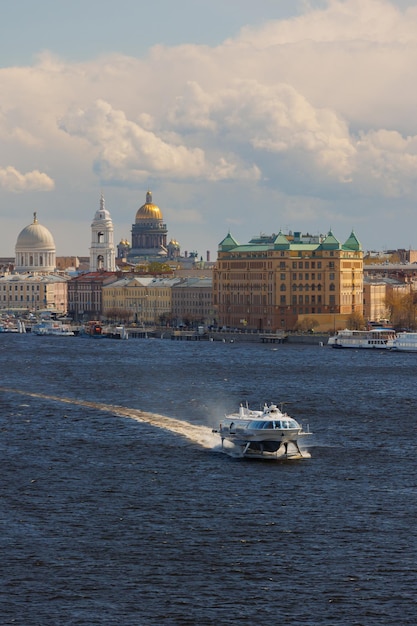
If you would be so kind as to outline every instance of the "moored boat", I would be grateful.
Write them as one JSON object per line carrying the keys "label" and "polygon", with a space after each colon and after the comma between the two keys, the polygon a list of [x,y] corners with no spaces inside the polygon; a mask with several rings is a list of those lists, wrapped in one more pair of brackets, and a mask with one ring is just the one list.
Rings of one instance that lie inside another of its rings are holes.
{"label": "moored boat", "polygon": [[[257,458],[303,458],[303,454],[298,444],[299,439],[311,434],[308,430],[304,431],[302,425],[281,410],[274,404],[265,404],[263,410],[251,410],[243,405],[239,406],[239,412],[226,415],[224,419],[219,425],[218,429],[212,431],[220,435],[223,450],[234,455],[237,450],[239,456]],[[232,444],[232,449],[224,445],[225,440]]]}
{"label": "moored boat", "polygon": [[395,330],[388,328],[375,328],[366,331],[346,329],[339,331],[333,336],[329,338],[327,345],[337,348],[356,348],[379,349],[388,349],[392,347],[392,344],[396,336]]}
{"label": "moored boat", "polygon": [[105,333],[103,332],[103,328],[102,324],[98,321],[89,321],[83,328],[79,335],[81,337],[96,338],[105,338]]}
{"label": "moored boat", "polygon": [[34,325],[31,332],[36,335],[41,336],[74,336],[75,334],[69,325],[53,320],[46,320]]}
{"label": "moored boat", "polygon": [[417,332],[402,332],[397,334],[396,338],[393,340],[392,344],[391,349],[395,351],[413,352],[417,352]]}

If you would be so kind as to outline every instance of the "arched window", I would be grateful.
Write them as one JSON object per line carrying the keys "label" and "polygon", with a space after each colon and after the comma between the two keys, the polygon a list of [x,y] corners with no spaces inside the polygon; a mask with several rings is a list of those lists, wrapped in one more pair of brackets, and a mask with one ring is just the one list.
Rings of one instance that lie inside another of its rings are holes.
{"label": "arched window", "polygon": [[104,233],[102,232],[98,232],[97,235],[97,239],[98,243],[102,243],[104,240]]}
{"label": "arched window", "polygon": [[335,287],[334,283],[331,283],[329,287],[330,292],[331,291],[335,291]]}
{"label": "arched window", "polygon": [[280,287],[280,291],[286,291],[286,286],[285,284],[281,284]]}
{"label": "arched window", "polygon": [[97,258],[97,269],[103,269],[104,265],[104,257],[101,255],[100,254]]}

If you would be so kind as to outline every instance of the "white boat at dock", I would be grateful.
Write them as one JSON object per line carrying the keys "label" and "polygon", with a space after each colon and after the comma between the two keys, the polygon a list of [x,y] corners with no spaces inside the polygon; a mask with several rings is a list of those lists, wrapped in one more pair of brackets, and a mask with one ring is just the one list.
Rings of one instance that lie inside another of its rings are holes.
{"label": "white boat at dock", "polygon": [[[224,419],[213,432],[220,435],[223,450],[233,456],[237,454],[242,457],[283,459],[288,458],[301,458],[305,457],[298,444],[299,439],[311,434],[308,430],[304,431],[302,425],[282,411],[275,404],[265,405],[263,410],[251,410],[243,405],[239,406],[239,412],[226,415]],[[234,445],[230,447],[224,444],[225,440]]]}
{"label": "white boat at dock", "polygon": [[402,332],[397,334],[396,338],[393,340],[391,348],[394,351],[413,352],[417,352],[417,332]]}
{"label": "white boat at dock", "polygon": [[397,336],[395,330],[388,328],[374,328],[366,331],[347,329],[338,331],[335,335],[329,338],[327,345],[337,348],[353,348],[376,349],[388,349],[392,348],[393,342]]}
{"label": "white boat at dock", "polygon": [[32,326],[32,333],[39,336],[74,336],[75,334],[69,325],[60,322],[55,320],[46,320]]}
{"label": "white boat at dock", "polygon": [[17,333],[22,334],[26,333],[26,328],[24,322],[19,319],[15,321],[9,321],[7,320],[1,323],[0,324],[0,333]]}

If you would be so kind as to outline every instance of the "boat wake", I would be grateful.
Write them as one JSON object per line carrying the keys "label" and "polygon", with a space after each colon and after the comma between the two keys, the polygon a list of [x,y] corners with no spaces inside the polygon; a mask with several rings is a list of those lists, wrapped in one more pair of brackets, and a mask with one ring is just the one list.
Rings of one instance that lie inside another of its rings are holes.
{"label": "boat wake", "polygon": [[112,413],[116,416],[126,417],[140,422],[144,422],[156,427],[169,431],[182,436],[204,448],[216,450],[220,448],[218,440],[218,436],[214,435],[211,428],[205,426],[192,424],[188,422],[169,417],[117,405],[112,405],[88,401],[79,399],[56,396],[10,388],[0,387],[0,390],[4,392],[13,393],[29,397],[39,398],[72,405],[82,406],[106,412]]}

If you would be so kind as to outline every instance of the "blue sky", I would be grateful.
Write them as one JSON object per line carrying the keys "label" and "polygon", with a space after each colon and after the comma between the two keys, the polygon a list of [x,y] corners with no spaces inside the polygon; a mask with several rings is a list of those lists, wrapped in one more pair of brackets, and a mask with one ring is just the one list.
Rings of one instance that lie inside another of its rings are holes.
{"label": "blue sky", "polygon": [[37,211],[39,221],[53,233],[59,255],[89,255],[90,225],[102,193],[114,223],[116,240],[130,237],[131,225],[149,187],[168,227],[168,236],[179,241],[183,251],[197,250],[204,258],[207,249],[215,259],[217,246],[229,230],[241,244],[260,233],[297,230],[317,234],[331,230],[343,242],[354,229],[364,248],[417,247],[417,123],[414,118],[417,102],[417,2],[378,0],[324,0],[292,2],[285,0],[192,0],[141,2],[129,0],[107,1],[16,0],[2,8],[0,32],[0,256],[13,256],[16,238]]}
{"label": "blue sky", "polygon": [[145,55],[150,47],[157,44],[175,46],[184,43],[215,45],[237,34],[242,26],[260,24],[267,19],[275,19],[298,14],[300,3],[284,0],[212,0],[154,0],[150,1],[136,0],[73,0],[69,1],[57,0],[15,0],[2,10],[2,19],[0,23],[0,65],[4,67],[8,65],[32,63],[35,54],[48,49],[71,61],[79,61],[99,55],[114,52],[137,56]]}

